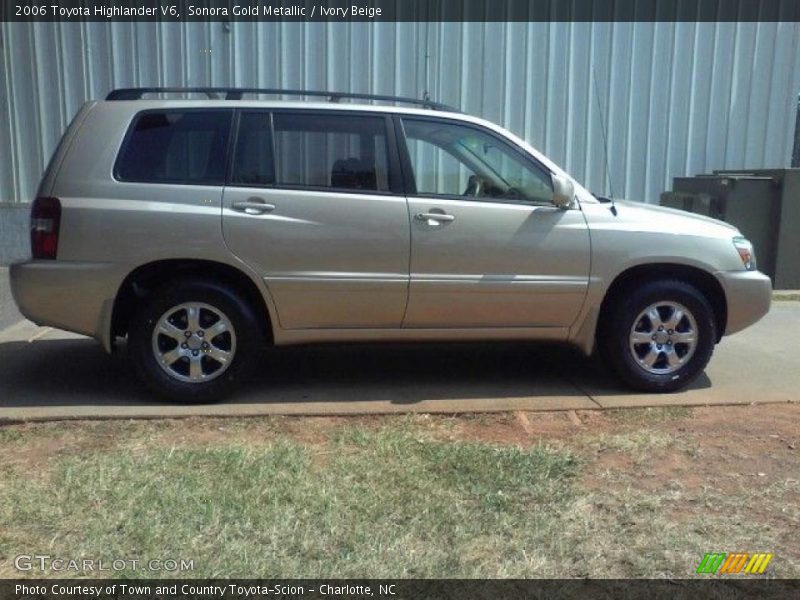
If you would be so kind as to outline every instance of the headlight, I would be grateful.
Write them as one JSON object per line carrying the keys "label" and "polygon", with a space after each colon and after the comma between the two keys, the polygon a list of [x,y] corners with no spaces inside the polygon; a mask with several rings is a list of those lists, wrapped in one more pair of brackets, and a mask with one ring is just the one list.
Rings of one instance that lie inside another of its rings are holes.
{"label": "headlight", "polygon": [[752,243],[743,236],[738,236],[733,238],[733,243],[741,258],[745,268],[752,271],[757,269],[756,256]]}

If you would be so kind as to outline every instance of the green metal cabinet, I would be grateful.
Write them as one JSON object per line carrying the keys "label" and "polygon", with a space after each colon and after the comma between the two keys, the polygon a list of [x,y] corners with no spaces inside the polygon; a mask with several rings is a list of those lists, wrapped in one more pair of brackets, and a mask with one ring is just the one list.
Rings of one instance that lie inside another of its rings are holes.
{"label": "green metal cabinet", "polygon": [[660,204],[716,218],[732,224],[739,228],[754,244],[760,270],[770,276],[776,289],[800,289],[800,190],[800,169],[779,169],[781,170],[717,171],[710,175],[673,178],[673,191],[662,193]]}

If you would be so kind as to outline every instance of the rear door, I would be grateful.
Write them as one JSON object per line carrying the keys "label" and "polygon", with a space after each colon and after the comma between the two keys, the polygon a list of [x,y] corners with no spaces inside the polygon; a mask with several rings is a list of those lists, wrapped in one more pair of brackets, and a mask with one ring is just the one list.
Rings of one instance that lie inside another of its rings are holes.
{"label": "rear door", "polygon": [[590,252],[588,228],[580,207],[562,211],[551,203],[553,191],[550,172],[515,145],[486,128],[442,118],[402,118],[405,143],[401,152],[414,179],[408,183],[412,246],[410,292],[404,327],[446,328],[515,327],[569,327],[582,306],[588,284]]}
{"label": "rear door", "polygon": [[409,260],[409,220],[406,200],[402,192],[396,146],[390,118],[379,114],[342,111],[276,111],[244,110],[238,113],[238,128],[229,180],[223,195],[223,225],[225,240],[232,252],[263,275],[274,300],[283,329],[328,328],[399,328],[407,301]]}

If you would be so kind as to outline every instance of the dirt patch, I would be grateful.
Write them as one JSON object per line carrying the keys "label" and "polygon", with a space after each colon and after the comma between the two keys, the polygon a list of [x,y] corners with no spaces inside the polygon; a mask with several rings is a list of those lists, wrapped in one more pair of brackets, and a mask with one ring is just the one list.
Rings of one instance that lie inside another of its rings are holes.
{"label": "dirt patch", "polygon": [[[574,439],[579,451],[597,450],[597,446],[605,439],[639,438],[645,444],[639,460],[629,465],[637,470],[629,474],[641,476],[641,484],[648,487],[651,479],[657,482],[680,481],[687,489],[711,486],[726,491],[738,491],[743,484],[749,487],[752,479],[764,484],[800,471],[800,443],[797,425],[800,415],[800,404],[766,405],[691,408],[686,416],[665,420],[644,418],[618,421],[603,412],[583,413],[586,431],[592,433]],[[593,460],[587,478],[595,469],[624,468],[624,464],[614,464],[615,455],[635,456],[635,442],[629,452],[612,447],[607,454]],[[648,439],[661,442],[647,444]]]}
{"label": "dirt patch", "polygon": [[110,448],[116,445],[114,433],[103,423],[84,423],[85,427],[75,427],[67,423],[33,424],[22,424],[0,428],[0,464],[3,468],[22,469],[34,473],[45,470],[48,462],[59,457],[80,455]]}
{"label": "dirt patch", "polygon": [[[686,416],[672,419],[628,419],[616,420],[605,413],[597,413],[589,417],[598,428],[594,435],[575,438],[573,448],[585,458],[585,463],[580,485],[593,500],[617,508],[619,518],[625,517],[625,504],[652,503],[663,522],[713,539],[728,522],[746,523],[764,535],[788,563],[795,563],[800,557],[800,546],[788,536],[777,532],[800,528],[799,502],[800,494],[800,448],[797,423],[800,418],[800,404],[773,405],[734,407],[704,407],[692,409]],[[610,438],[619,439],[647,440],[642,434],[662,441],[648,446],[605,449],[598,444]],[[750,532],[750,539],[760,540],[760,534]],[[749,539],[747,531],[736,543]]]}
{"label": "dirt patch", "polygon": [[35,444],[15,445],[3,452],[2,463],[4,467],[17,468],[27,467],[32,471],[42,470],[48,461],[62,453],[65,448],[63,440],[50,438],[46,438]]}
{"label": "dirt patch", "polygon": [[752,485],[766,486],[788,475],[800,473],[800,438],[797,425],[800,415],[800,405],[796,404],[735,407],[707,407],[695,409],[690,420],[679,423],[665,424],[664,431],[678,439],[690,439],[696,448],[697,456],[695,460],[678,465],[671,469],[664,468],[663,476],[672,473],[679,475],[690,469],[691,478],[684,483],[696,482],[696,485],[713,485],[724,491],[735,491],[743,484],[748,487]]}
{"label": "dirt patch", "polygon": [[151,445],[165,446],[182,445],[197,446],[227,444],[246,445],[256,447],[272,444],[278,437],[288,437],[301,443],[312,445],[323,444],[327,439],[327,432],[337,427],[337,418],[333,417],[328,419],[309,417],[302,420],[289,417],[266,417],[249,419],[211,419],[195,418],[168,421],[168,426],[147,442]]}
{"label": "dirt patch", "polygon": [[430,415],[421,423],[435,438],[446,440],[471,441],[503,445],[508,444],[526,447],[540,443],[548,443],[554,440],[567,438],[579,430],[565,412],[544,413],[540,412],[519,412],[448,416]]}

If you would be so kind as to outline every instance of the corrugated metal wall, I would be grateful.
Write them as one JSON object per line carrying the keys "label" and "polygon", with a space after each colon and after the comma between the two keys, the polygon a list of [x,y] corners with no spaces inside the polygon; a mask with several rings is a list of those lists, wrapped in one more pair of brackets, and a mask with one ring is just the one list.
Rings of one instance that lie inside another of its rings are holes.
{"label": "corrugated metal wall", "polygon": [[537,146],[594,191],[609,192],[603,157],[603,123],[607,133],[611,179],[615,196],[656,201],[673,177],[724,168],[789,166],[800,77],[800,23],[224,23],[0,23],[3,70],[0,75],[0,201],[29,202],[46,161],[73,114],[86,99],[102,98],[113,87],[144,85],[232,85],[340,90],[418,96],[429,90],[431,97],[502,124]]}

